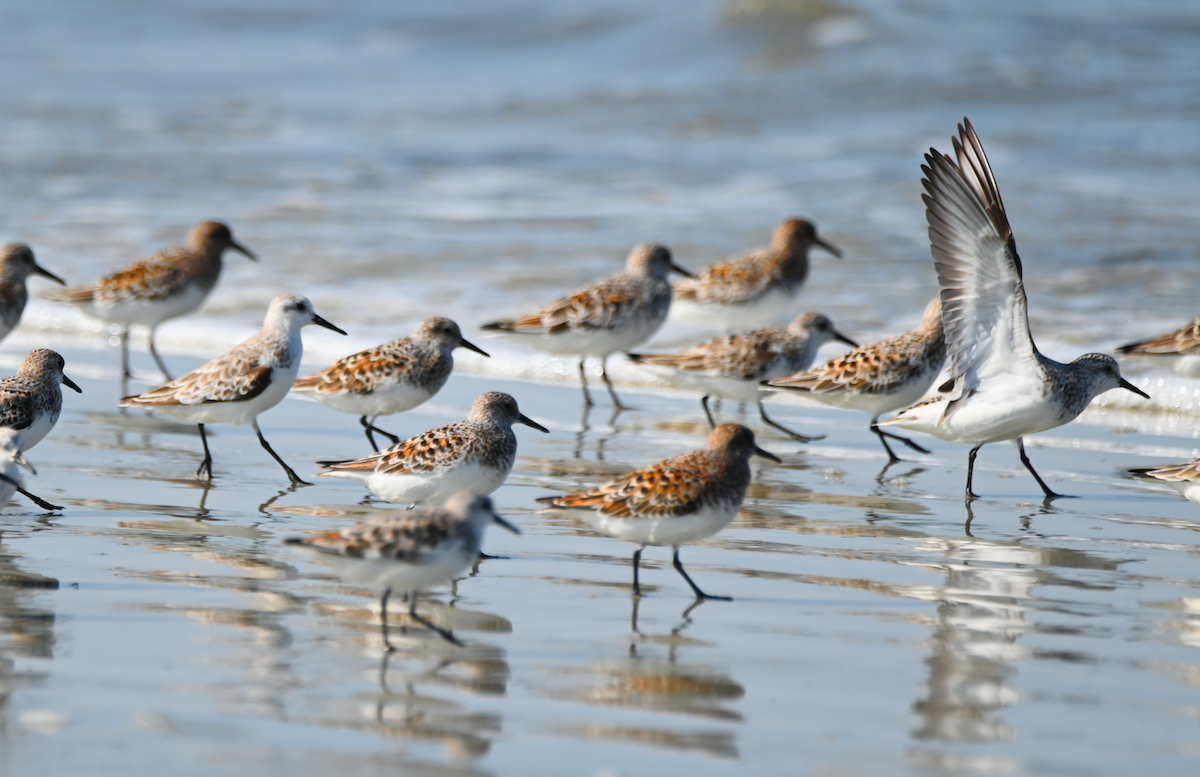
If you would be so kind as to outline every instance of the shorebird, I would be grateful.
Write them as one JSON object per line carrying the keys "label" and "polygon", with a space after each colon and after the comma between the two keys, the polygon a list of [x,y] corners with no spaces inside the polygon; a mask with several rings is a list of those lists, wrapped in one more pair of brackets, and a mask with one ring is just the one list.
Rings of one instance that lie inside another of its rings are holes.
{"label": "shorebird", "polygon": [[257,256],[235,241],[229,228],[220,222],[204,222],[192,229],[187,246],[170,249],[138,261],[90,285],[47,295],[48,299],[75,305],[91,316],[122,326],[121,339],[123,376],[131,377],[128,356],[128,327],[137,324],[149,327],[149,350],[166,379],[172,379],[155,346],[155,330],[162,322],[194,312],[201,306],[217,283],[222,269],[222,257],[225,250],[232,249],[255,261]]}
{"label": "shorebird", "polygon": [[974,444],[968,458],[966,501],[978,498],[972,491],[973,466],[979,449],[987,443],[1014,440],[1022,463],[1037,481],[1047,499],[1059,497],[1035,471],[1025,452],[1022,437],[1063,425],[1078,417],[1097,394],[1120,387],[1149,399],[1148,395],[1122,378],[1116,361],[1108,355],[1089,353],[1063,365],[1039,353],[1029,331],[1022,265],[991,167],[971,123],[965,119],[952,142],[958,162],[932,148],[925,158],[923,186],[931,249],[941,288],[942,313],[951,375],[936,397],[906,410],[880,426],[894,425],[931,434],[945,440]]}
{"label": "shorebird", "polygon": [[1200,505],[1200,457],[1181,464],[1167,465],[1158,467],[1138,468],[1132,468],[1127,471],[1136,477],[1159,481],[1165,483],[1181,494],[1190,502]]}
{"label": "shorebird", "polygon": [[665,320],[671,304],[671,288],[665,277],[672,271],[691,278],[690,273],[674,263],[669,250],[661,245],[643,244],[634,247],[628,256],[625,272],[582,288],[534,313],[514,319],[493,322],[481,328],[522,335],[527,342],[554,355],[582,355],[579,370],[586,405],[593,405],[588,389],[585,370],[586,357],[591,356],[601,359],[601,375],[616,408],[623,407],[606,373],[606,359],[612,353],[633,348],[652,337]]}
{"label": "shorebird", "polygon": [[670,370],[668,381],[696,388],[704,392],[701,403],[711,427],[717,427],[707,401],[713,396],[757,404],[762,421],[803,443],[819,439],[799,434],[772,420],[765,412],[761,382],[800,371],[811,365],[821,347],[827,342],[838,341],[854,347],[858,344],[837,330],[827,317],[819,313],[805,313],[794,320],[786,329],[762,328],[750,332],[713,339],[680,353],[670,354],[628,354],[633,362]]}
{"label": "shorebird", "polygon": [[27,279],[29,275],[39,275],[65,286],[65,281],[37,264],[33,251],[27,244],[12,243],[0,248],[0,340],[4,339],[18,326],[28,300]]}
{"label": "shorebird", "polygon": [[31,474],[36,474],[36,470],[23,456],[21,451],[23,442],[21,435],[16,430],[9,428],[0,428],[0,508],[6,506],[14,495],[20,488],[19,475],[17,470],[18,466],[26,468]]}
{"label": "shorebird", "polygon": [[[40,442],[56,424],[61,413],[63,400],[61,386],[66,385],[80,394],[82,389],[63,373],[65,362],[61,355],[49,349],[35,349],[26,356],[19,367],[17,375],[0,379],[0,426],[21,431],[23,450],[30,450]],[[54,505],[18,487],[18,491],[46,510],[61,510],[62,506]]]}
{"label": "shorebird", "polygon": [[445,384],[454,366],[453,349],[463,347],[488,357],[486,352],[464,339],[458,324],[447,318],[436,317],[428,319],[418,326],[411,338],[398,338],[380,346],[344,357],[322,371],[298,379],[291,391],[312,398],[326,407],[360,416],[360,422],[373,449],[378,450],[372,432],[378,432],[394,444],[399,442],[399,437],[377,428],[375,424],[377,417],[411,410],[432,398]]}
{"label": "shorebird", "polygon": [[843,251],[818,237],[815,225],[803,219],[788,219],[776,229],[770,247],[711,266],[694,279],[678,281],[674,288],[676,317],[685,322],[707,327],[717,326],[730,330],[777,325],[792,315],[797,297],[807,278],[809,267],[808,252],[817,245],[840,259]]}
{"label": "shorebird", "polygon": [[896,440],[921,453],[931,452],[910,439],[881,430],[876,423],[880,415],[908,407],[925,395],[942,369],[946,355],[941,299],[935,297],[926,308],[919,326],[914,331],[859,347],[815,369],[786,377],[766,381],[766,386],[799,392],[806,397],[829,405],[863,411],[871,415],[870,428],[879,438],[889,457],[889,464],[900,461],[888,444],[888,438]]}
{"label": "shorebird", "polygon": [[345,335],[344,331],[317,315],[310,301],[301,295],[288,294],[276,297],[270,305],[261,331],[226,353],[211,360],[195,370],[165,385],[142,394],[123,398],[119,405],[140,407],[198,425],[205,456],[197,471],[197,478],[212,480],[212,462],[205,431],[205,424],[224,423],[252,426],[262,447],[283,467],[292,485],[307,485],[271,448],[258,426],[257,416],[279,403],[288,393],[297,375],[303,351],[301,328],[312,323]]}
{"label": "shorebird", "polygon": [[740,508],[751,480],[749,458],[755,455],[779,462],[779,458],[756,446],[753,431],[738,424],[724,424],[711,431],[704,449],[672,457],[646,468],[635,470],[604,485],[574,495],[547,497],[536,500],[577,515],[599,532],[639,545],[633,556],[633,594],[640,597],[639,570],[641,553],[646,546],[672,546],[674,567],[689,585],[698,599],[730,599],[707,594],[697,587],[679,561],[679,546],[715,535],[730,523]]}
{"label": "shorebird", "polygon": [[387,501],[400,504],[439,504],[455,494],[466,492],[478,495],[488,495],[500,487],[512,470],[518,442],[512,428],[517,422],[548,434],[547,429],[522,414],[512,396],[502,392],[487,392],[476,399],[468,419],[430,430],[359,460],[318,463],[327,469],[318,475],[361,482],[375,495]]}
{"label": "shorebird", "polygon": [[1177,374],[1186,377],[1200,377],[1200,317],[1179,330],[1156,338],[1124,345],[1116,349],[1120,355],[1132,358],[1145,358],[1156,364],[1167,367]]}
{"label": "shorebird", "polygon": [[381,604],[382,638],[387,651],[395,650],[388,637],[387,603],[392,591],[408,594],[409,617],[454,644],[462,645],[450,632],[431,623],[416,612],[417,591],[452,580],[470,567],[478,557],[485,528],[493,522],[518,535],[519,530],[495,512],[491,498],[464,493],[452,497],[443,508],[419,508],[378,517],[341,530],[324,532],[310,537],[288,538],[285,543],[317,555],[348,582],[382,588]]}

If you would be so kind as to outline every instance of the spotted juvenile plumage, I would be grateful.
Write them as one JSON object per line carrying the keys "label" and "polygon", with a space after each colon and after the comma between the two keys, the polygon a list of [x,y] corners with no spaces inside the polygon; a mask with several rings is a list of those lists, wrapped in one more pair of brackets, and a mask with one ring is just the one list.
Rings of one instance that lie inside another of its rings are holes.
{"label": "spotted juvenile plumage", "polygon": [[939,296],[929,303],[916,330],[856,348],[816,369],[767,381],[766,386],[800,392],[807,397],[830,405],[863,411],[871,415],[870,428],[879,438],[892,462],[899,460],[887,442],[888,438],[899,440],[920,453],[928,451],[907,438],[881,431],[876,424],[880,415],[910,406],[928,391],[945,364],[946,348]]}
{"label": "spotted juvenile plumage", "polygon": [[343,358],[324,370],[298,379],[293,387],[293,392],[308,396],[333,409],[362,416],[360,421],[373,448],[377,449],[373,435],[376,430],[396,443],[399,438],[374,426],[377,416],[411,410],[434,396],[446,382],[454,366],[453,349],[462,346],[488,357],[488,354],[464,339],[458,325],[450,319],[435,317],[424,321],[410,338],[398,338],[387,343]]}
{"label": "spotted juvenile plumage", "polygon": [[606,373],[605,362],[610,354],[632,348],[649,339],[664,323],[671,304],[672,292],[666,277],[671,271],[690,276],[687,271],[674,264],[669,250],[662,245],[636,245],[628,257],[625,272],[582,288],[536,312],[513,319],[494,322],[481,327],[485,330],[506,332],[526,337],[528,342],[550,353],[581,355],[580,370],[586,404],[592,405],[584,371],[584,362],[588,356],[601,358],[602,377],[616,406],[622,406]]}
{"label": "spotted juvenile plumage", "polygon": [[349,582],[383,588],[381,603],[383,641],[388,651],[393,649],[388,636],[387,603],[393,589],[409,594],[409,616],[454,644],[459,644],[452,634],[422,618],[416,611],[417,591],[450,581],[467,569],[478,557],[484,532],[489,523],[497,523],[516,534],[520,531],[496,514],[490,498],[461,492],[451,497],[444,508],[416,508],[407,512],[384,515],[345,529],[324,532],[308,537],[288,538],[285,543],[313,553],[332,567]]}
{"label": "spotted juvenile plumage", "polygon": [[749,458],[755,454],[779,462],[777,457],[757,447],[752,430],[736,424],[723,424],[712,431],[703,449],[675,456],[648,467],[632,471],[613,481],[581,493],[538,499],[556,509],[575,511],[598,531],[639,545],[633,556],[633,592],[640,595],[638,572],[641,551],[648,545],[669,545],[673,547],[673,564],[688,583],[698,598],[711,598],[697,587],[683,569],[678,557],[679,546],[717,533],[732,521],[743,501],[751,479]]}
{"label": "spotted juvenile plumage", "polygon": [[261,331],[221,356],[215,358],[193,371],[156,389],[121,399],[120,406],[135,406],[198,424],[205,455],[196,476],[210,479],[212,459],[207,444],[205,424],[220,422],[252,426],[265,450],[282,466],[293,485],[304,483],[294,472],[269,446],[257,424],[257,416],[279,403],[287,395],[298,371],[303,349],[300,331],[304,325],[315,324],[342,334],[346,333],[317,315],[311,303],[303,296],[291,294],[278,296],[271,303]]}
{"label": "spotted juvenile plumage", "polygon": [[[254,260],[255,255],[235,240],[228,226],[218,222],[204,222],[192,229],[187,246],[165,250],[128,266],[89,285],[48,295],[49,299],[75,305],[96,318],[125,326],[140,324],[150,327],[150,350],[158,365],[169,380],[170,376],[154,346],[154,334],[157,326],[167,320],[188,314],[198,309],[219,281],[224,250],[235,250]],[[122,366],[125,374],[129,375],[127,352],[127,332],[122,337]]]}
{"label": "spotted juvenile plumage", "polygon": [[807,277],[809,270],[808,253],[812,246],[818,246],[840,258],[841,250],[821,239],[812,223],[802,219],[788,219],[775,230],[770,247],[711,266],[695,278],[678,281],[674,286],[677,314],[682,318],[708,326],[716,324],[728,327],[771,326],[790,314],[792,305]]}
{"label": "spotted juvenile plumage", "polygon": [[786,329],[764,328],[745,333],[713,339],[680,353],[672,354],[628,354],[634,362],[672,370],[669,380],[698,388],[705,392],[700,402],[711,425],[716,425],[708,404],[710,397],[715,396],[757,403],[764,422],[801,441],[807,442],[816,439],[801,435],[773,421],[763,409],[760,382],[808,368],[822,345],[831,341],[839,341],[853,346],[858,345],[838,331],[827,317],[818,313],[805,313],[794,320]]}
{"label": "spotted juvenile plumage", "polygon": [[545,428],[520,413],[515,398],[503,392],[487,392],[476,400],[468,419],[430,430],[361,459],[341,462],[320,462],[327,469],[319,475],[362,482],[374,494],[390,502],[437,504],[457,493],[467,491],[482,495],[490,494],[503,484],[515,461],[517,442],[512,426],[517,422],[545,432]]}
{"label": "spotted juvenile plumage", "polygon": [[13,243],[0,248],[0,340],[4,339],[18,326],[28,300],[27,278],[31,275],[39,275],[63,285],[64,281],[37,264],[33,251],[27,244]]}

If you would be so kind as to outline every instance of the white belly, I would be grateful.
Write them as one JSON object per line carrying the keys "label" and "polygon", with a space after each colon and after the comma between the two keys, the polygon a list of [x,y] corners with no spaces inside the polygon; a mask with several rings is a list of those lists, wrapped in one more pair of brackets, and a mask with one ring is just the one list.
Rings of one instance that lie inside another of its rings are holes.
{"label": "white belly", "polygon": [[330,470],[320,475],[362,482],[375,496],[396,504],[432,506],[441,505],[452,496],[467,491],[475,495],[489,495],[501,486],[511,471],[512,461],[503,469],[493,469],[474,462],[428,473],[394,474]]}
{"label": "white belly", "polygon": [[37,416],[31,425],[20,432],[23,443],[22,451],[27,451],[33,448],[46,436],[55,425],[59,417],[59,413],[44,413]]}
{"label": "white belly", "polygon": [[674,300],[671,309],[671,318],[684,324],[732,333],[743,332],[758,328],[783,325],[794,318],[799,290],[787,291],[779,289],[768,292],[754,302],[741,304],[698,303],[688,300]]}
{"label": "white belly", "polygon": [[90,315],[108,322],[122,324],[139,324],[147,326],[155,326],[167,320],[192,313],[203,304],[209,293],[193,283],[178,292],[158,301],[130,299],[100,300],[80,304],[79,307]]}
{"label": "white belly", "polygon": [[364,395],[350,392],[322,393],[307,389],[298,389],[295,393],[313,398],[324,406],[337,411],[350,414],[370,417],[393,414],[408,411],[426,402],[436,394],[437,388],[433,391],[391,378],[372,392]]}
{"label": "white belly", "polygon": [[737,514],[741,500],[737,502],[705,507],[695,513],[685,516],[622,518],[607,516],[592,510],[571,512],[578,515],[597,531],[618,539],[645,545],[672,546],[684,544],[712,536],[727,526]]}
{"label": "white belly", "polygon": [[577,329],[553,335],[543,334],[522,334],[515,336],[515,342],[526,342],[539,349],[554,355],[573,355],[603,357],[618,352],[628,351],[650,339],[664,323],[666,315],[665,309],[662,315],[648,315],[632,319],[624,325],[610,330],[595,330]]}

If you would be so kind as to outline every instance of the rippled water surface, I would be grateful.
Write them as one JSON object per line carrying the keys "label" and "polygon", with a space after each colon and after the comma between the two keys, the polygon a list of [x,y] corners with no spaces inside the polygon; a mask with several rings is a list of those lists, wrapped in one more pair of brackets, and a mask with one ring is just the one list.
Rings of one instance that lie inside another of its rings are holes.
{"label": "rippled water surface", "polygon": [[[68,508],[46,519],[19,500],[0,519],[0,762],[9,773],[235,773],[1006,775],[1194,775],[1200,763],[1200,581],[1195,574],[1198,509],[1165,489],[1127,479],[1124,468],[1191,458],[1200,428],[1200,383],[1132,365],[1130,375],[1155,401],[1106,394],[1078,423],[1032,438],[1029,455],[1054,488],[1080,497],[1046,506],[1009,445],[982,450],[973,514],[962,505],[966,447],[934,442],[932,455],[889,468],[862,415],[773,400],[779,420],[825,439],[804,447],[768,431],[759,441],[785,462],[758,464],[749,500],[733,527],[681,554],[700,586],[736,599],[694,607],[665,550],[648,549],[641,605],[628,596],[630,546],[596,536],[578,522],[536,513],[534,500],[702,445],[707,429],[697,401],[613,360],[612,370],[637,409],[611,420],[603,406],[582,420],[573,364],[480,337],[492,360],[466,355],[442,396],[384,427],[407,435],[462,417],[482,390],[507,389],[551,434],[519,428],[520,460],[496,502],[524,534],[491,533],[477,573],[422,600],[422,610],[468,642],[458,650],[413,628],[383,666],[375,594],[349,587],[279,544],[283,536],[350,524],[383,508],[347,482],[284,492],[280,472],[245,429],[214,429],[217,484],[207,492],[189,478],[200,458],[193,428],[117,412],[116,354],[98,325],[63,307],[34,299],[22,330],[0,347],[6,375],[29,348],[55,343],[86,393],[69,396],[59,428],[29,455],[40,471],[29,487]],[[911,327],[936,289],[919,192],[921,155],[969,115],[989,151],[1024,258],[1034,331],[1045,353],[1060,359],[1173,329],[1194,317],[1200,156],[1200,8],[1187,3],[1023,2],[988,5],[932,2],[223,3],[0,3],[7,66],[0,69],[0,241],[28,241],[46,267],[77,283],[181,240],[197,220],[223,218],[262,261],[233,257],[202,315],[164,325],[159,342],[176,368],[197,364],[256,329],[269,298],[299,290],[352,335],[306,334],[311,365],[406,332],[426,315],[451,315],[468,330],[617,269],[632,243],[660,241],[693,270],[766,241],[781,218],[809,216],[846,258],[816,253],[803,301],[862,342]],[[291,400],[261,419],[267,437],[303,476],[316,460],[367,452],[354,419]],[[697,336],[670,323],[660,346]]]}

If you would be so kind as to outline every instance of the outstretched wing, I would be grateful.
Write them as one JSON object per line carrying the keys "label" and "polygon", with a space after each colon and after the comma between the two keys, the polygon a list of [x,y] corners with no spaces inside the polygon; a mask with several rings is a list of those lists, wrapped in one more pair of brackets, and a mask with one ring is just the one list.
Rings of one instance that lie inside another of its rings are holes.
{"label": "outstretched wing", "polygon": [[941,288],[942,312],[952,376],[959,394],[974,388],[982,375],[1026,369],[1037,369],[1038,353],[1030,335],[1021,263],[991,168],[980,143],[968,120],[953,140],[958,163],[931,149],[924,166],[925,201],[931,249]]}
{"label": "outstretched wing", "polygon": [[679,516],[691,514],[700,508],[708,464],[701,450],[673,457],[646,468],[632,471],[618,479],[592,490],[572,495],[538,499],[555,507],[571,509],[594,509],[608,516],[624,518]]}

